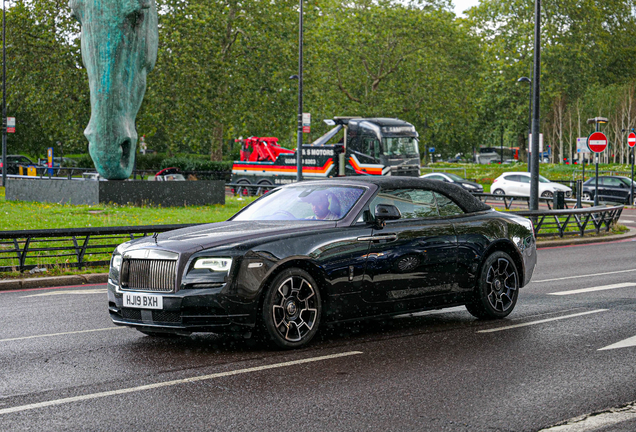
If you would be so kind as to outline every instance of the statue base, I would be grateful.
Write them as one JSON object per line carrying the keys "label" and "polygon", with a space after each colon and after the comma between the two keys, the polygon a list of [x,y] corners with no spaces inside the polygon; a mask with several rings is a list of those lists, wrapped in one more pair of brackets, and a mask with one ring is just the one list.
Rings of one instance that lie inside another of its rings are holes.
{"label": "statue base", "polygon": [[110,181],[51,179],[13,179],[9,178],[5,190],[5,200],[10,201],[24,201],[82,205],[112,204],[125,205],[146,205],[166,207],[220,204],[225,204],[225,184],[222,180],[199,181],[169,181],[165,182],[135,181]]}

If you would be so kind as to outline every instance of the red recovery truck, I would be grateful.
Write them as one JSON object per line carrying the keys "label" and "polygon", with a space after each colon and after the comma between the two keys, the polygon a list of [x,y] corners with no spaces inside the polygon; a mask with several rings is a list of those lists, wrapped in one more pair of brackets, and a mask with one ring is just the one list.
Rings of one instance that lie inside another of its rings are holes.
{"label": "red recovery truck", "polygon": [[[302,146],[303,178],[308,180],[341,176],[370,175],[381,175],[420,176],[420,160],[418,146],[418,135],[413,125],[399,119],[379,118],[338,117],[324,121],[335,128],[312,143]],[[241,141],[241,160],[233,163],[231,183],[245,186],[236,188],[236,192],[243,195],[262,193],[274,186],[296,182],[296,152],[279,146],[277,137],[251,137]]]}

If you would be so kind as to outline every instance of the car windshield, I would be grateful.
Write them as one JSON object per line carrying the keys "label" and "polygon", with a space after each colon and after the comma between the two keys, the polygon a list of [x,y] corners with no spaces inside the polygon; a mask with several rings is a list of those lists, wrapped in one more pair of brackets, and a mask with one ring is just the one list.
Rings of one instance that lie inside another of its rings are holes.
{"label": "car windshield", "polygon": [[544,183],[551,183],[550,180],[549,180],[544,177],[540,175],[539,176],[539,182]]}
{"label": "car windshield", "polygon": [[343,218],[350,210],[363,193],[365,189],[357,187],[308,186],[299,186],[287,187],[272,191],[246,208],[232,219],[236,221],[279,220],[338,220]]}
{"label": "car windshield", "polygon": [[382,146],[383,154],[389,156],[400,156],[419,157],[418,142],[416,138],[410,137],[386,137],[382,139]]}
{"label": "car windshield", "polygon": [[[621,177],[619,178],[622,183],[628,186],[630,186],[631,180],[628,178],[625,177]],[[633,181],[634,185],[636,185],[636,181]]]}
{"label": "car windshield", "polygon": [[450,173],[445,173],[448,177],[455,181],[460,181],[458,182],[466,181],[465,179],[457,175]]}

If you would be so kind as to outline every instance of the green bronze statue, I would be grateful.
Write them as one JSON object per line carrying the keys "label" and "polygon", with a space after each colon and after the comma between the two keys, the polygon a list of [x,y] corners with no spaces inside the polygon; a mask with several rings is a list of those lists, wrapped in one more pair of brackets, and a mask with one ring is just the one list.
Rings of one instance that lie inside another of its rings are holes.
{"label": "green bronze statue", "polygon": [[111,180],[129,179],[133,169],[137,139],[135,120],[146,90],[146,77],[156,63],[158,46],[158,20],[155,0],[69,0],[73,16],[81,23],[81,47],[83,62],[88,74],[91,99],[91,119],[84,133],[89,142],[89,152],[100,175]]}

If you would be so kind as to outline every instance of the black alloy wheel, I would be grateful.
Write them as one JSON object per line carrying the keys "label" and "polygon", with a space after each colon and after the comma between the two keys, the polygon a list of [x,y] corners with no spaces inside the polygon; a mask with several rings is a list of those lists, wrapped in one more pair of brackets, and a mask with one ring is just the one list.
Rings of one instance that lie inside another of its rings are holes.
{"label": "black alloy wheel", "polygon": [[506,317],[511,313],[515,306],[517,301],[519,289],[519,274],[512,259],[508,254],[498,251],[490,255],[486,260],[483,265],[476,292],[472,302],[466,304],[467,310],[474,316],[481,319],[498,319]]}
{"label": "black alloy wheel", "polygon": [[300,269],[292,268],[281,273],[274,279],[267,289],[263,303],[262,316],[265,332],[269,340],[279,347],[287,349],[302,347],[308,343],[317,332],[322,312],[321,298],[315,281],[308,273]]}

